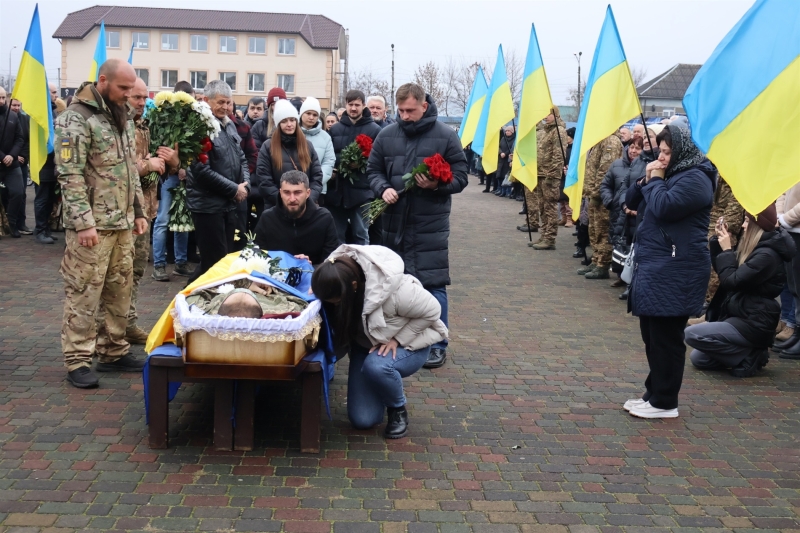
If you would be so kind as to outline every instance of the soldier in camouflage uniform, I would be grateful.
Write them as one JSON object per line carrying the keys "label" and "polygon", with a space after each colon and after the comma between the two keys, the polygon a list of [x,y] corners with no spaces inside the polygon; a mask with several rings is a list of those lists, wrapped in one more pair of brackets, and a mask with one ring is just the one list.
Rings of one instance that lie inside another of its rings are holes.
{"label": "soldier in camouflage uniform", "polygon": [[[179,166],[178,152],[164,147],[159,147],[158,154],[162,155],[167,154],[164,158],[150,153],[150,132],[142,117],[148,94],[147,85],[138,77],[128,102],[134,110],[136,158],[136,165],[144,200],[142,209],[149,224],[156,217],[158,210],[158,200],[157,196],[158,178],[152,180],[144,179],[153,172],[164,174],[166,169],[169,175],[176,174]],[[140,281],[146,269],[150,251],[150,239],[148,233],[137,236],[134,240],[133,271],[133,281],[125,340],[132,344],[145,344],[148,334],[137,325],[138,317],[136,306]]]}
{"label": "soldier in camouflage uniform", "polygon": [[[70,107],[56,119],[56,162],[63,199],[63,218],[66,234],[66,248],[61,267],[66,293],[61,340],[70,383],[79,388],[97,387],[98,381],[91,369],[91,359],[94,352],[98,354],[97,371],[140,371],[144,364],[129,354],[129,345],[124,339],[131,296],[133,236],[147,233],[147,220],[141,207],[144,202],[136,168],[135,129],[127,102],[136,80],[135,70],[122,60],[109,60],[100,67],[97,83],[85,82],[80,86]],[[103,329],[95,331],[95,314],[101,302],[105,311]]]}
{"label": "soldier in camouflage uniform", "polygon": [[604,177],[614,160],[621,158],[623,148],[622,143],[616,134],[612,134],[593,147],[587,158],[583,189],[583,198],[588,199],[589,205],[589,232],[590,242],[593,252],[591,265],[578,269],[578,274],[583,275],[588,279],[608,279],[612,248],[608,241],[609,219],[609,211],[603,207],[600,195],[600,185]]}
{"label": "soldier in camouflage uniform", "polygon": [[[708,238],[716,235],[716,224],[720,216],[723,216],[728,227],[732,249],[736,247],[743,223],[745,213],[743,208],[735,198],[730,187],[719,175],[717,188],[715,192],[714,203],[711,213],[711,220],[709,223]],[[719,286],[719,279],[713,267],[711,268],[711,276],[706,295],[706,303],[711,301]]]}
{"label": "soldier in camouflage uniform", "polygon": [[[528,222],[530,225],[530,231],[535,232],[539,230],[540,222],[543,218],[542,207],[541,188],[538,181],[536,186],[532,191],[524,185],[525,197],[525,206],[527,209],[526,224],[517,227],[518,231],[528,232]],[[544,133],[544,123],[539,122],[536,127],[537,147]]]}
{"label": "soldier in camouflage uniform", "polygon": [[539,250],[555,250],[558,224],[558,203],[560,195],[560,182],[564,166],[564,155],[563,148],[566,144],[566,130],[559,114],[558,108],[554,106],[552,113],[546,117],[543,133],[537,140],[537,161],[538,183],[537,188],[540,192],[542,217],[542,224],[540,228],[541,239],[536,243],[528,244],[533,248]]}

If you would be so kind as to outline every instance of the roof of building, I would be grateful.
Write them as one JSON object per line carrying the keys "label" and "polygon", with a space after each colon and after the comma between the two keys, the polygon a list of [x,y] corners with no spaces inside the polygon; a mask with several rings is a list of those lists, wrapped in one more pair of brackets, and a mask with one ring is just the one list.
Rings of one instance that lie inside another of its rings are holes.
{"label": "roof of building", "polygon": [[702,65],[688,64],[677,64],[665,72],[642,84],[637,88],[640,98],[661,98],[682,100],[689,86]]}
{"label": "roof of building", "polygon": [[111,6],[94,6],[68,14],[52,37],[60,39],[82,39],[104,20],[107,27],[125,27],[158,29],[298,34],[313,48],[322,49],[338,49],[342,26],[323,15],[183,9]]}

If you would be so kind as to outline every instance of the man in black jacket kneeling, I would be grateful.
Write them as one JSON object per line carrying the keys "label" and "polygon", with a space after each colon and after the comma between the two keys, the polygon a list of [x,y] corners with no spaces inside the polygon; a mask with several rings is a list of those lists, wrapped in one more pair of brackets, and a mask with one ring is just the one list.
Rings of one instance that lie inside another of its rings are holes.
{"label": "man in black jacket kneeling", "polygon": [[322,263],[340,244],[333,218],[327,209],[319,207],[310,198],[311,191],[307,174],[293,170],[282,175],[280,179],[279,200],[277,205],[263,212],[255,229],[256,235],[254,242],[264,251],[282,251],[310,261],[314,266]]}

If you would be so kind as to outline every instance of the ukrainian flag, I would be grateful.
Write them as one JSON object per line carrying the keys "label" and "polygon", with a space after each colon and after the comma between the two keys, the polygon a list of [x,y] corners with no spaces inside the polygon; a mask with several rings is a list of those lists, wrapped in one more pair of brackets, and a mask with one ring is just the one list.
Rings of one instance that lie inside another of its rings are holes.
{"label": "ukrainian flag", "polygon": [[498,166],[500,132],[501,128],[514,118],[515,114],[511,92],[507,77],[505,63],[501,45],[498,50],[498,56],[488,93],[480,117],[473,142],[472,150],[482,156],[482,164],[484,171],[488,174],[496,171]]}
{"label": "ukrainian flag", "polygon": [[535,29],[532,23],[531,33],[523,77],[522,94],[520,104],[519,127],[512,166],[511,174],[518,180],[531,190],[535,189],[538,180],[537,163],[537,152],[536,125],[553,111],[553,105]]}
{"label": "ukrainian flag", "polygon": [[739,202],[749,213],[759,213],[785,191],[800,181],[800,157],[798,150],[800,135],[800,3],[796,0],[758,0],[726,36],[697,74],[687,91],[683,101],[691,125],[693,140],[717,167]]}
{"label": "ukrainian flag", "polygon": [[459,137],[464,148],[472,142],[473,142],[478,123],[489,88],[482,69],[479,65],[464,113],[461,125],[459,129]]}
{"label": "ukrainian flag", "polygon": [[575,163],[569,165],[564,191],[568,196],[576,218],[579,214],[582,196],[587,153],[591,148],[616,131],[623,123],[642,113],[640,103],[621,42],[611,7],[609,5],[595,52],[584,95],[583,103],[580,113],[572,150],[572,159]]}
{"label": "ukrainian flag", "polygon": [[30,117],[30,169],[31,179],[38,184],[39,180],[39,173],[46,160],[48,153],[53,151],[54,130],[50,96],[43,57],[42,37],[37,3],[34,13],[21,60],[13,95],[22,102],[25,111]]}
{"label": "ukrainian flag", "polygon": [[98,38],[94,55],[92,62],[88,81],[95,82],[97,81],[100,67],[107,59],[106,48],[106,35],[104,21],[101,21],[101,25],[99,31]]}

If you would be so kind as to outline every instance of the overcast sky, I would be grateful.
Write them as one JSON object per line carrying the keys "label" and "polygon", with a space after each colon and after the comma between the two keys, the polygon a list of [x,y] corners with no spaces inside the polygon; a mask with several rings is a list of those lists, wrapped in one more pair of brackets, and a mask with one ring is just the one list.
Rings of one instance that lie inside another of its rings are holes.
{"label": "overcast sky", "polygon": [[[582,52],[582,78],[587,79],[593,53],[608,3],[604,0],[417,0],[327,1],[313,0],[269,1],[238,0],[231,3],[204,0],[186,1],[141,0],[137,2],[72,0],[43,0],[39,2],[48,78],[55,80],[60,62],[60,43],[50,37],[69,12],[98,4],[206,9],[222,9],[235,5],[236,10],[322,14],[343,25],[350,33],[350,72],[368,69],[389,80],[391,72],[391,43],[395,44],[395,87],[410,80],[416,67],[429,60],[444,62],[450,57],[471,62],[495,57],[498,44],[525,55],[531,22],[535,24],[554,101],[559,104],[567,103],[567,90],[577,84],[577,62],[573,54]],[[720,41],[752,4],[755,0],[614,0],[612,5],[629,64],[634,68],[645,68],[649,79],[680,63],[703,63]],[[16,75],[35,3],[31,0],[0,0],[0,74],[8,74],[11,51],[11,69]]]}

